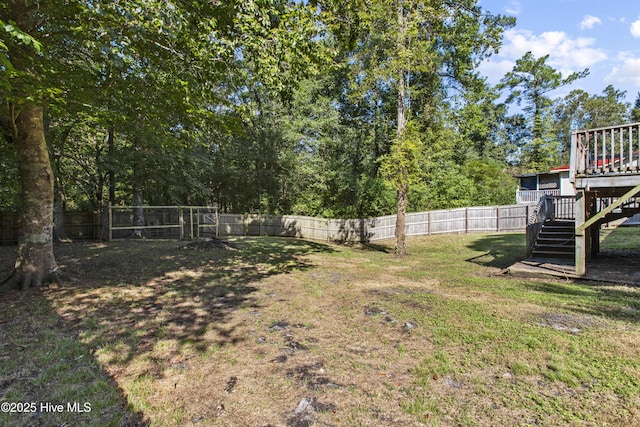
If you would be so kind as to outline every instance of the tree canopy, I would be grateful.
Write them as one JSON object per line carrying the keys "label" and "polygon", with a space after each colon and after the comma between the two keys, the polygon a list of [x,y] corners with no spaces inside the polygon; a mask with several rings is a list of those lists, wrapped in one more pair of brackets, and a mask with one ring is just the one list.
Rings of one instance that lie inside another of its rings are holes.
{"label": "tree canopy", "polygon": [[[398,213],[399,222],[406,211],[510,203],[515,200],[515,172],[547,169],[567,160],[570,129],[638,119],[638,99],[633,108],[623,100],[626,94],[609,85],[600,95],[577,90],[554,100],[553,92],[586,75],[588,70],[565,76],[528,52],[495,88],[477,73],[477,64],[500,48],[503,31],[514,24],[514,19],[491,13],[475,0],[372,0],[316,0],[305,2],[282,0],[236,0],[223,2],[70,0],[62,2],[15,0],[0,6],[0,209],[17,210],[41,225],[22,236],[15,283],[39,284],[57,269],[53,255],[41,255],[39,261],[27,259],[35,235],[42,237],[42,254],[50,250],[51,223],[66,210],[101,210],[105,205],[178,204],[217,205],[221,211],[315,215],[329,217],[365,217]],[[406,252],[400,224],[397,242],[397,253]],[[33,176],[35,157],[42,172]]]}

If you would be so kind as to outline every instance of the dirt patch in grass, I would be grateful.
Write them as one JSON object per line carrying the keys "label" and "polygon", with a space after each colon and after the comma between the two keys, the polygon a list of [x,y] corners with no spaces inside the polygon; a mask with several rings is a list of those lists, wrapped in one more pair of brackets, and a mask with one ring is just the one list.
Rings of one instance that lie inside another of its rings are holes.
{"label": "dirt patch in grass", "polygon": [[[640,338],[637,294],[627,287],[608,288],[562,282],[535,282],[498,275],[505,258],[523,236],[473,236],[423,238],[410,240],[411,257],[402,259],[377,248],[343,246],[289,239],[261,238],[229,239],[230,247],[185,250],[185,243],[165,241],[130,241],[63,245],[56,248],[59,263],[74,280],[28,293],[2,295],[2,345],[0,370],[5,399],[89,399],[100,411],[57,418],[49,413],[40,415],[41,425],[59,424],[108,425],[143,423],[158,425],[224,426],[453,425],[563,425],[580,423],[630,425],[639,420],[640,367],[634,354]],[[30,425],[32,418],[0,413],[0,424]],[[10,271],[12,248],[0,248],[0,272]],[[497,265],[469,262],[489,250]],[[69,362],[51,372],[47,353]],[[27,361],[16,361],[16,353]]]}

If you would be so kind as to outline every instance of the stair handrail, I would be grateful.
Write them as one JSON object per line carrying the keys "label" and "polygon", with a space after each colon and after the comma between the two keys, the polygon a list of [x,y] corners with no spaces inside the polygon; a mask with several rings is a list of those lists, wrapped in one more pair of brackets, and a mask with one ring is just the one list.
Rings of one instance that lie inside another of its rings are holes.
{"label": "stair handrail", "polygon": [[526,257],[530,258],[543,225],[546,220],[552,218],[554,210],[553,208],[553,196],[543,195],[536,205],[528,218],[526,234]]}

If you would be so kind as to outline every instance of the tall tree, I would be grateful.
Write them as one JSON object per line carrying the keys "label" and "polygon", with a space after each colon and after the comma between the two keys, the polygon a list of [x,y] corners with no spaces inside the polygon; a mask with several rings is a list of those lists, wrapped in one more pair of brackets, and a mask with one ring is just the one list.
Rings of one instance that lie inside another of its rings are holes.
{"label": "tall tree", "polygon": [[524,148],[526,155],[525,164],[534,169],[545,169],[552,165],[558,158],[560,150],[551,126],[550,108],[552,105],[552,101],[548,94],[552,91],[569,84],[588,75],[588,68],[580,72],[575,72],[564,78],[561,73],[547,64],[548,55],[536,59],[531,52],[527,52],[523,57],[517,60],[513,70],[506,74],[497,87],[501,89],[506,89],[510,91],[506,103],[515,103],[519,106],[524,103],[523,110],[527,116],[531,138]]}
{"label": "tall tree", "polygon": [[0,83],[5,87],[3,103],[6,130],[3,134],[15,148],[21,187],[21,227],[14,274],[1,285],[0,289],[17,287],[23,289],[33,286],[40,286],[44,281],[59,280],[59,270],[53,254],[53,174],[46,145],[43,112],[43,81],[46,77],[46,72],[39,62],[38,45],[33,42],[37,38],[44,14],[37,3],[24,0],[18,0],[7,5],[0,6],[0,21],[12,26],[11,35],[2,43],[4,72]]}
{"label": "tall tree", "polygon": [[420,181],[419,175],[424,135],[432,134],[438,120],[433,115],[449,83],[464,88],[471,79],[472,71],[480,59],[494,52],[500,46],[502,30],[514,23],[511,19],[492,15],[482,10],[475,0],[452,1],[440,0],[427,1],[417,0],[374,0],[359,8],[347,8],[346,14],[355,13],[357,18],[345,21],[359,23],[361,41],[354,44],[352,62],[359,66],[354,72],[354,79],[361,88],[359,93],[363,95],[380,86],[392,86],[396,94],[396,107],[395,134],[390,152],[383,162],[386,175],[396,188],[397,219],[395,252],[401,256],[407,253],[404,221],[412,182]]}

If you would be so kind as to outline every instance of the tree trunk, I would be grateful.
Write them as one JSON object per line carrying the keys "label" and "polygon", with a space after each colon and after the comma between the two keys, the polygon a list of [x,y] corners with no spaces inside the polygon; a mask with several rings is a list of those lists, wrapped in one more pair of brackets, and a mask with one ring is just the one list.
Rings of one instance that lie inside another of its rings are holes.
{"label": "tree trunk", "polygon": [[[140,137],[137,133],[134,140],[134,152],[132,184],[133,198],[133,226],[142,227],[145,225],[144,214],[142,206],[143,204],[142,173],[142,142]],[[140,238],[144,238],[144,228],[137,228],[133,230],[132,237]]]}
{"label": "tree trunk", "polygon": [[[402,256],[407,255],[406,238],[406,230],[405,230],[409,183],[408,182],[408,171],[400,170],[397,179],[397,214],[395,234],[396,239],[396,243],[394,252],[398,255]],[[401,71],[398,86],[397,115],[397,139],[396,144],[403,144],[404,133],[406,128],[405,105],[405,96],[404,73]],[[401,150],[401,155],[405,155],[404,150]]]}
{"label": "tree trunk", "polygon": [[108,150],[109,166],[108,170],[109,192],[109,205],[114,206],[116,202],[115,199],[115,187],[116,189],[115,174],[113,165],[115,155],[114,132],[114,125],[111,123],[108,130]]}
{"label": "tree trunk", "polygon": [[60,281],[59,270],[55,260],[52,243],[53,237],[53,176],[45,140],[42,108],[27,102],[13,122],[14,134],[13,140],[16,150],[22,193],[21,225],[14,273],[0,287],[0,291],[17,288],[22,290],[32,287],[40,286],[43,282]]}
{"label": "tree trunk", "polygon": [[[409,181],[409,171],[401,167],[398,173],[400,175],[396,178],[397,186],[397,214],[395,234],[396,239],[395,254],[403,256],[407,255],[405,223],[406,225],[406,212],[408,199]],[[398,73],[397,116],[397,137],[396,144],[401,144],[399,152],[401,156],[406,156],[406,150],[404,150],[404,142],[406,126],[406,100],[405,69],[400,69]],[[407,30],[405,20],[403,3],[399,1],[397,7],[397,15],[399,29],[398,36],[398,51],[402,53],[405,49],[405,43]],[[402,162],[403,165],[407,163]]]}

